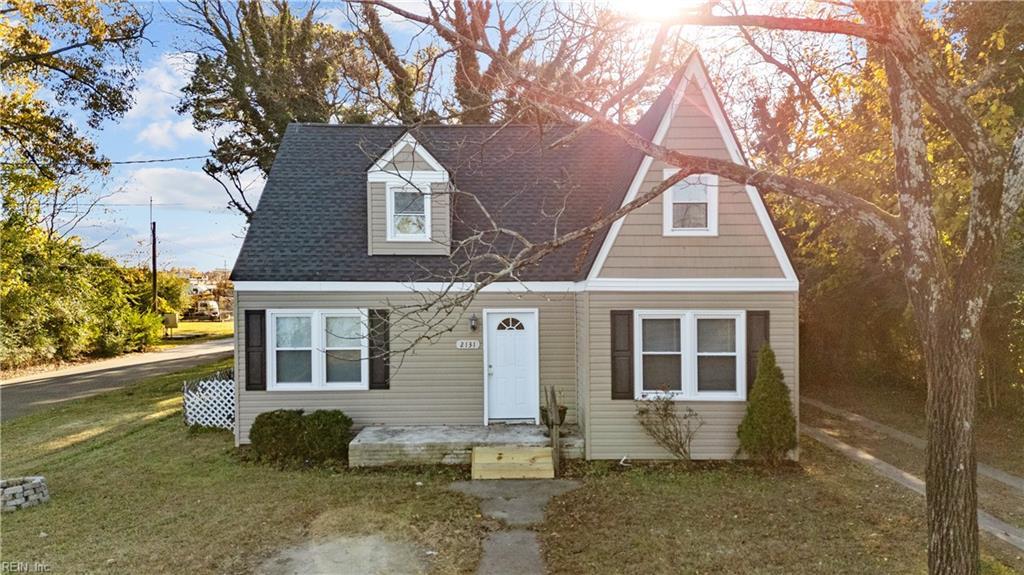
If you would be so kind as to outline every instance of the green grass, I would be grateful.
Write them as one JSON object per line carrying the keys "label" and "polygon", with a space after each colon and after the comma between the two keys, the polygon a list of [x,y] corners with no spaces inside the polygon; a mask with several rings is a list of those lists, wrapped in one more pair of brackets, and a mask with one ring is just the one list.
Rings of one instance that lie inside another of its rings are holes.
{"label": "green grass", "polygon": [[233,336],[234,322],[229,320],[227,321],[178,321],[178,327],[171,332],[176,336],[195,336],[181,339],[164,339],[154,347],[159,349],[229,337]]}
{"label": "green grass", "polygon": [[[920,478],[925,478],[926,456],[925,451],[866,428],[842,418],[832,416],[805,403],[801,408],[801,421],[806,424],[821,428],[837,439],[867,452],[881,460],[891,464]],[[979,473],[977,478],[978,482],[978,505],[993,515],[1020,528],[1024,528],[1024,494]]]}
{"label": "green grass", "polygon": [[[378,533],[437,552],[431,564],[437,573],[471,573],[477,568],[481,543],[495,522],[481,518],[476,500],[447,490],[449,482],[467,476],[463,468],[428,468],[379,471],[283,470],[244,462],[238,457],[229,431],[188,432],[179,411],[181,382],[231,365],[225,361],[144,381],[130,388],[67,403],[0,424],[3,446],[0,461],[4,477],[45,474],[51,489],[51,503],[3,515],[0,561],[46,562],[54,572],[196,572],[247,573],[282,548],[339,535]],[[819,573],[924,573],[925,565],[923,499],[814,444],[803,445],[803,468],[772,473],[736,463],[685,470],[672,466],[641,466],[619,473],[615,462],[574,463],[571,470],[585,485],[555,500],[548,510],[548,520],[538,528],[550,570],[555,573],[678,573],[682,572]],[[986,551],[1020,567],[1021,559],[1008,558],[986,540]],[[988,557],[988,573],[1011,573]]]}
{"label": "green grass", "polygon": [[446,490],[449,482],[466,474],[462,469],[432,469],[383,472],[284,471],[239,461],[229,432],[189,433],[179,416],[181,380],[230,365],[224,362],[154,379],[128,389],[89,398],[2,423],[4,477],[45,474],[53,497],[47,504],[3,516],[2,561],[44,561],[56,572],[248,572],[277,549],[312,538],[381,532],[437,552],[432,562],[436,573],[470,572],[478,561],[482,525],[474,499]]}
{"label": "green grass", "polygon": [[[801,393],[829,404],[858,414],[923,438],[926,434],[925,392],[896,386],[845,383],[840,377],[826,385],[803,384]],[[979,409],[976,428],[976,443],[979,461],[1020,476],[1024,476],[1024,451],[1021,447],[1024,442],[1024,420],[995,412],[986,412]]]}
{"label": "green grass", "polygon": [[[618,472],[615,464],[589,464],[576,467],[584,475],[585,487],[557,498],[547,509],[548,521],[540,530],[549,571],[556,574],[587,573],[821,573],[926,573],[927,565],[923,498],[882,478],[809,440],[802,444],[801,467],[772,472],[742,464],[722,464],[691,471],[676,466],[638,467]],[[1001,561],[1024,565],[1013,553],[986,539],[987,553],[998,552]],[[1007,565],[986,554],[984,573],[1013,573]]]}

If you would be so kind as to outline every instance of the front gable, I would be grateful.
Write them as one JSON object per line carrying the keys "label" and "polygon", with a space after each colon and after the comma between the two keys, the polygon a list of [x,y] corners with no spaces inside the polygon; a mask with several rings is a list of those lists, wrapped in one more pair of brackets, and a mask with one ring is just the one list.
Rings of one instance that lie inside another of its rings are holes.
{"label": "front gable", "polygon": [[[796,277],[757,189],[724,179],[702,176],[708,190],[702,197],[673,196],[688,201],[705,202],[708,212],[706,221],[698,218],[686,224],[698,227],[690,230],[673,229],[670,197],[672,190],[614,223],[590,271],[590,280],[658,279],[705,280],[779,280],[796,285]],[[684,153],[707,156],[746,164],[698,55],[688,61],[683,77],[654,137],[654,142]],[[657,185],[675,169],[647,156],[623,202],[627,203],[643,192]]]}

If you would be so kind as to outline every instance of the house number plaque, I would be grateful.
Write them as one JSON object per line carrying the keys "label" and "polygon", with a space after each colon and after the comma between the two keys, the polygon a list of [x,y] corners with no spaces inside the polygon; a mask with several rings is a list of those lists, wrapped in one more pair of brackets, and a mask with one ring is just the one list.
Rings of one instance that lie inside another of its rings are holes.
{"label": "house number plaque", "polygon": [[456,349],[463,350],[474,350],[480,348],[480,340],[456,340]]}

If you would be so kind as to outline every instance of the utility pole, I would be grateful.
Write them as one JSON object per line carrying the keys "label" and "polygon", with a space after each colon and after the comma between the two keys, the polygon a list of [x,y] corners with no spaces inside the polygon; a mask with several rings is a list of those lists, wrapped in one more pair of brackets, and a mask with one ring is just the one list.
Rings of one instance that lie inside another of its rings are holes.
{"label": "utility pole", "polygon": [[158,313],[157,290],[157,256],[156,233],[156,223],[153,217],[153,202],[151,197],[150,199],[151,237],[152,271],[152,312]]}

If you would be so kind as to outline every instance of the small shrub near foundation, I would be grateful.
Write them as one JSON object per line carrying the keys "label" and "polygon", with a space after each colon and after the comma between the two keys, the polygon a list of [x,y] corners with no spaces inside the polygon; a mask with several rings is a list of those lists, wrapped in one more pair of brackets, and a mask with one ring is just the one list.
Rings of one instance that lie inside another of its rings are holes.
{"label": "small shrub near foundation", "polygon": [[681,414],[677,410],[677,403],[667,391],[651,397],[636,401],[636,417],[642,428],[655,442],[681,461],[687,462],[691,461],[691,446],[693,438],[704,423],[702,417],[688,406]]}
{"label": "small shrub near foundation", "polygon": [[352,438],[351,430],[353,423],[352,419],[339,410],[318,410],[304,416],[304,433],[306,448],[306,459],[319,463],[332,460],[339,461],[347,461],[348,445]]}
{"label": "small shrub near foundation", "polygon": [[753,387],[748,396],[747,408],[745,416],[738,429],[738,436],[741,450],[753,459],[772,465],[778,465],[784,461],[789,451],[797,447],[796,423],[790,399],[790,391],[776,362],[775,353],[766,345],[759,354],[757,374]]}
{"label": "small shrub near foundation", "polygon": [[293,465],[297,464],[318,465],[331,461],[347,461],[348,445],[352,437],[352,419],[339,410],[320,410],[307,414],[300,410],[275,410],[258,415],[250,431],[251,453],[256,460],[281,465]]}

